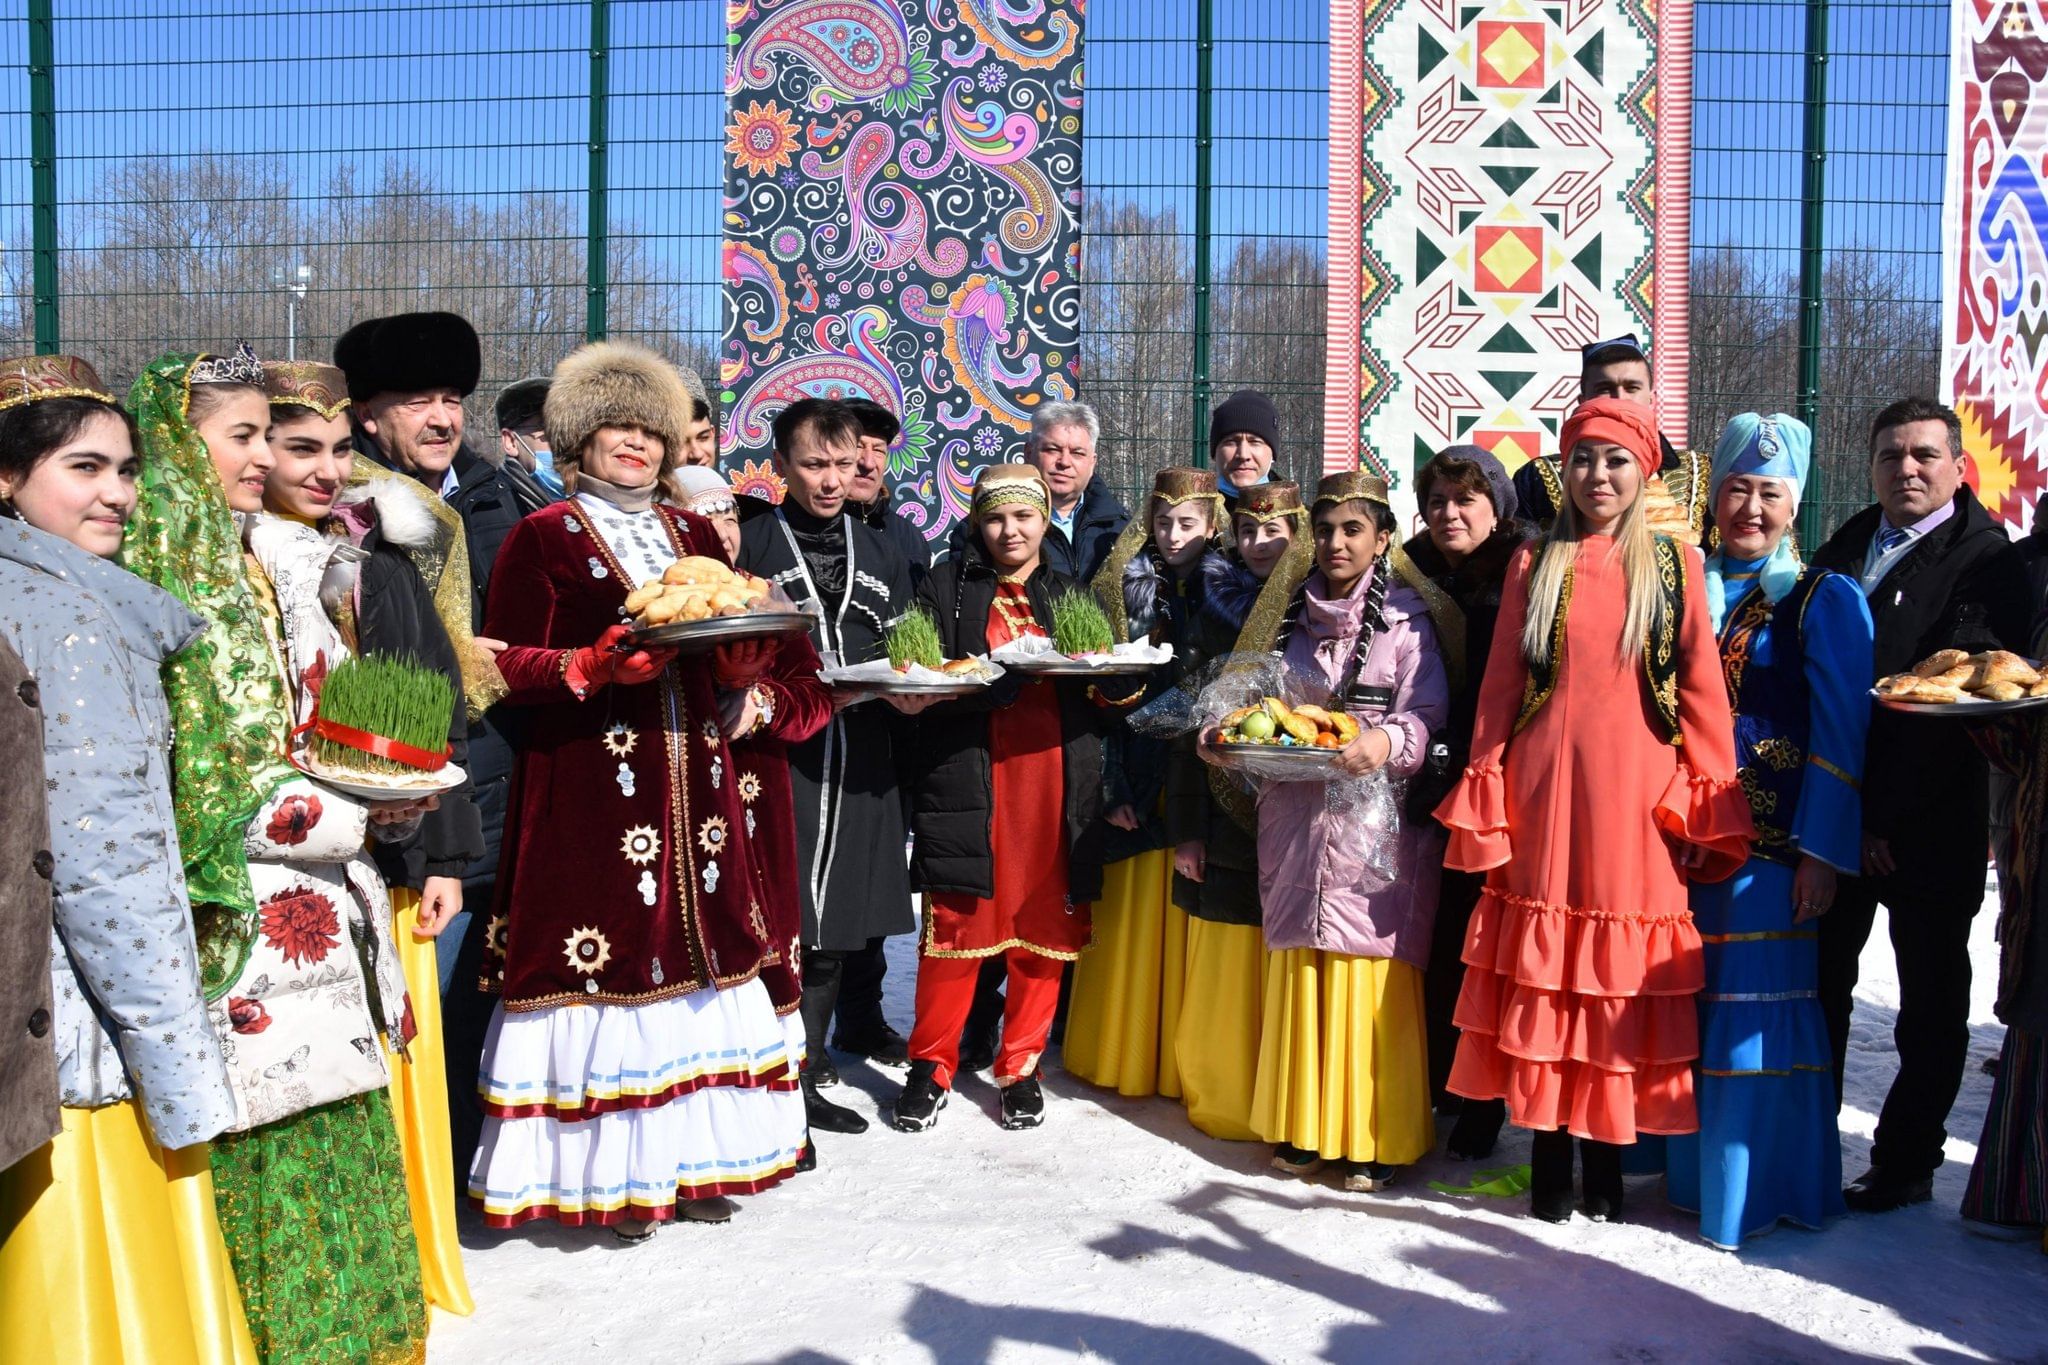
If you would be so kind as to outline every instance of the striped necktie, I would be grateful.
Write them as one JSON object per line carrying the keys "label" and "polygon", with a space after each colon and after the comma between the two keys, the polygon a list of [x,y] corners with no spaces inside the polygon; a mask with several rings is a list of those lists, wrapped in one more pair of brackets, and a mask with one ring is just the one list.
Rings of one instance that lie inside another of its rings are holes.
{"label": "striped necktie", "polygon": [[1884,523],[1875,536],[1875,546],[1880,557],[1888,555],[1906,542],[1910,535],[1909,530]]}

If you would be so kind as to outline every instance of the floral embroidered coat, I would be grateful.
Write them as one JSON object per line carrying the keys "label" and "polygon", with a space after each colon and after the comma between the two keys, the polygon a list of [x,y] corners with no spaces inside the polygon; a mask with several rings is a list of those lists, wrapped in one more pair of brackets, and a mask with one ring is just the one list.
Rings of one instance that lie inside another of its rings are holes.
{"label": "floral embroidered coat", "polygon": [[[259,917],[249,959],[228,990],[210,1006],[235,1091],[238,1131],[258,1127],[320,1105],[383,1088],[390,1082],[379,1034],[399,1048],[412,1032],[403,980],[390,932],[391,912],[386,888],[367,852],[368,808],[362,801],[307,778],[293,778],[273,790],[246,826],[244,845]],[[247,532],[251,550],[274,605],[267,622],[292,701],[295,724],[311,717],[319,679],[347,652],[318,598],[335,547],[309,527],[258,515]]]}
{"label": "floral embroidered coat", "polygon": [[[573,501],[546,508],[521,520],[502,545],[493,574],[484,634],[509,643],[498,659],[512,705],[522,708],[523,748],[514,771],[495,904],[485,951],[483,986],[502,995],[507,1011],[535,1010],[574,1003],[638,1005],[712,986],[729,987],[752,979],[780,956],[745,832],[747,812],[760,802],[762,783],[722,738],[709,654],[683,655],[651,683],[606,685],[579,702],[563,679],[569,654],[623,621],[631,580],[589,513]],[[712,524],[694,514],[656,506],[675,554],[726,558]]]}

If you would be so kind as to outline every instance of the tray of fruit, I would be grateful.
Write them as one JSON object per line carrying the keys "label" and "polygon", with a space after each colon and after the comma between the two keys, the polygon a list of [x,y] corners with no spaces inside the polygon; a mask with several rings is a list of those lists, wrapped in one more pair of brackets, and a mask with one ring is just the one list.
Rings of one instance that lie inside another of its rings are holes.
{"label": "tray of fruit", "polygon": [[1359,722],[1341,710],[1333,711],[1312,704],[1292,705],[1270,694],[1256,703],[1231,712],[1219,725],[1205,732],[1199,749],[1205,760],[1222,767],[1264,771],[1292,768],[1321,772],[1332,770],[1338,753],[1360,734]]}
{"label": "tray of fruit", "polygon": [[1880,679],[1870,693],[1879,706],[1895,711],[1969,718],[1982,718],[2048,706],[2048,679],[2038,664],[2012,652],[2002,650],[1971,654],[1954,649],[1939,651],[1907,672]]}
{"label": "tray of fruit", "polygon": [[659,578],[644,583],[627,596],[626,608],[633,618],[633,630],[626,639],[630,646],[663,645],[690,652],[733,640],[804,634],[817,622],[816,614],[797,607],[777,587],[758,577],[733,570],[716,559],[691,555],[670,565]]}

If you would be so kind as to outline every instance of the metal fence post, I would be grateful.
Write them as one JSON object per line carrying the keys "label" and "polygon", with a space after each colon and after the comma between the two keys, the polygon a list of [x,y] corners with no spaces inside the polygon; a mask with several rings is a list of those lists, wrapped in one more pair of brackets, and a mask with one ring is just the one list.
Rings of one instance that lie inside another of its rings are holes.
{"label": "metal fence post", "polygon": [[[1822,340],[1828,35],[1828,0],[1806,0],[1806,16],[1800,243],[1800,278],[1797,416],[1812,430],[1817,430],[1820,401]],[[1801,509],[1798,531],[1802,544],[1816,547],[1823,537],[1820,520],[1826,479],[1815,480]]]}
{"label": "metal fence post", "polygon": [[591,17],[588,127],[589,155],[586,219],[586,340],[603,340],[607,334],[608,261],[607,256],[608,218],[608,0],[590,0]]}
{"label": "metal fence post", "polygon": [[1193,332],[1192,437],[1194,466],[1207,468],[1210,454],[1207,439],[1211,393],[1211,245],[1213,54],[1213,0],[1197,0],[1195,80]]}
{"label": "metal fence post", "polygon": [[39,354],[55,353],[60,347],[56,139],[52,0],[30,0],[27,6],[32,218],[32,276],[35,347]]}

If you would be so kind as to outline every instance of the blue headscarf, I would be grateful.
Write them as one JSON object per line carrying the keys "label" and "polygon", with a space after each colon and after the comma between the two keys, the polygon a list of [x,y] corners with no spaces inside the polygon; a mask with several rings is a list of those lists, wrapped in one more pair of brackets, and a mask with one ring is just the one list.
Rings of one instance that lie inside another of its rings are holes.
{"label": "blue headscarf", "polygon": [[[1754,476],[1775,478],[1786,484],[1796,511],[1811,464],[1812,432],[1796,418],[1780,413],[1767,416],[1746,412],[1730,419],[1717,444],[1712,463],[1710,498],[1717,502],[1723,483],[1731,477]],[[1802,570],[1788,530],[1758,572],[1759,583],[1768,601],[1775,605],[1793,588]],[[1719,548],[1706,561],[1708,606],[1717,635],[1722,625],[1726,605],[1723,581],[1724,553]]]}

